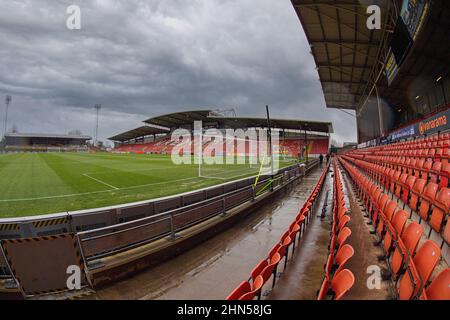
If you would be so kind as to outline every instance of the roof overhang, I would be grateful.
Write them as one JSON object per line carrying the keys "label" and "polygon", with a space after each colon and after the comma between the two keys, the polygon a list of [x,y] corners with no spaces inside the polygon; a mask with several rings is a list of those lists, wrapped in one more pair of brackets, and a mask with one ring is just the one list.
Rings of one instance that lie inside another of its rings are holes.
{"label": "roof overhang", "polygon": [[169,129],[162,128],[150,126],[141,126],[141,127],[122,133],[107,139],[114,141],[121,142],[128,141],[134,139],[151,135],[153,135],[169,133]]}
{"label": "roof overhang", "polygon": [[[334,108],[358,110],[364,104],[366,99],[370,94],[370,86],[377,81],[376,78],[384,63],[381,57],[386,47],[388,30],[391,26],[389,23],[394,1],[390,0],[380,0],[370,3],[366,1],[350,0],[291,0],[311,47],[311,52],[315,60],[327,107]],[[380,6],[382,14],[382,30],[369,30],[367,26],[367,8],[368,4],[376,4]]]}
{"label": "roof overhang", "polygon": [[52,134],[43,134],[23,133],[6,133],[5,136],[7,138],[28,138],[33,139],[31,138],[48,139],[57,139],[76,140],[91,140],[92,138],[91,136],[83,135],[74,135]]}

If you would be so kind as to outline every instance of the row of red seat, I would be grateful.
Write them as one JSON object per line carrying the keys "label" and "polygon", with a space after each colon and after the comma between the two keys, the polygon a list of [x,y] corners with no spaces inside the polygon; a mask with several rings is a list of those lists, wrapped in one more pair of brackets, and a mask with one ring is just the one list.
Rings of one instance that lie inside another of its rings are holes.
{"label": "row of red seat", "polygon": [[345,206],[343,186],[337,165],[336,157],[333,161],[334,178],[333,189],[333,219],[328,259],[325,268],[325,276],[318,294],[318,300],[325,300],[329,294],[332,299],[338,300],[342,299],[349,290],[353,287],[355,280],[353,273],[349,269],[344,269],[347,262],[353,257],[354,253],[353,247],[346,243],[351,234],[351,230],[347,225],[350,221],[349,211]]}
{"label": "row of red seat", "polygon": [[375,155],[361,157],[354,153],[349,153],[346,155],[354,159],[363,161],[381,166],[387,169],[393,169],[402,173],[412,175],[430,181],[437,182],[444,187],[447,187],[449,183],[450,169],[450,165],[447,160],[441,159],[436,159],[432,157],[427,159],[422,159],[411,157],[398,157]]}
{"label": "row of red seat", "polygon": [[293,257],[296,245],[300,240],[304,234],[313,214],[314,204],[321,192],[328,170],[330,164],[327,165],[313,190],[295,218],[282,236],[280,240],[269,252],[268,257],[260,261],[251,272],[249,279],[240,283],[227,298],[227,300],[252,300],[256,297],[260,300],[263,287],[272,277],[272,290],[276,284],[277,270],[280,260],[284,259],[284,268],[286,270],[290,247],[292,246],[291,258]]}
{"label": "row of red seat", "polygon": [[373,232],[378,237],[378,244],[382,246],[385,258],[399,299],[406,300],[417,298],[424,299],[450,299],[450,267],[443,270],[429,285],[428,283],[435,268],[440,260],[441,254],[439,246],[433,240],[427,240],[416,250],[423,234],[423,227],[418,223],[413,221],[408,224],[408,213],[398,207],[398,203],[390,198],[389,194],[385,193],[370,179],[343,157],[340,157],[340,161],[349,174],[360,199],[364,202],[371,221],[375,228]]}
{"label": "row of red seat", "polygon": [[420,138],[413,140],[399,142],[387,145],[388,146],[379,147],[387,151],[397,150],[420,149],[431,148],[448,147],[450,143],[450,133],[446,133],[442,134],[437,134],[427,137]]}
{"label": "row of red seat", "polygon": [[427,222],[431,227],[428,236],[430,238],[432,229],[438,233],[447,244],[450,244],[450,223],[448,223],[448,219],[450,207],[450,190],[448,187],[448,176],[441,176],[440,182],[433,173],[429,179],[413,170],[404,172],[395,169],[391,169],[385,166],[354,159],[346,156],[342,156],[369,174],[369,176],[387,191],[403,201],[403,209],[408,205],[412,213],[416,212],[420,218],[419,223],[423,220]]}

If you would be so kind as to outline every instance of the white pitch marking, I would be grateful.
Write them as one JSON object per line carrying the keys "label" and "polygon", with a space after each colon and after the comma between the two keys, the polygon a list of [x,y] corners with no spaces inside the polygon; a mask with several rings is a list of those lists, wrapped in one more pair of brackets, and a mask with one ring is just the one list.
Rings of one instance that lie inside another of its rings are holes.
{"label": "white pitch marking", "polygon": [[112,185],[98,179],[93,177],[88,174],[84,173],[86,174],[82,174],[82,175],[91,179],[97,182],[107,186],[115,190],[116,190],[120,189]]}
{"label": "white pitch marking", "polygon": [[[172,183],[196,179],[199,179],[199,177],[191,177],[193,178],[188,178],[173,180],[162,182],[147,184],[128,187],[122,188],[117,188],[117,190],[105,190],[89,192],[70,194],[51,196],[40,197],[32,198],[7,199],[0,199],[0,202],[11,202],[30,201],[39,200],[52,199],[70,197],[87,195],[103,193],[117,191],[134,189],[142,187],[157,185]],[[204,178],[207,179],[215,179],[213,178]]]}

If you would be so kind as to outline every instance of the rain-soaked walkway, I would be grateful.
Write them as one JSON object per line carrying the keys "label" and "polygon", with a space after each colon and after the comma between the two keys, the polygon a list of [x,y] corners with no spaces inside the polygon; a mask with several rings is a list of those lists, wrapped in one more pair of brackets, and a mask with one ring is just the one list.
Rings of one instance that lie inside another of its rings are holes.
{"label": "rain-soaked walkway", "polygon": [[[223,299],[242,281],[247,279],[252,268],[262,259],[267,256],[268,252],[280,238],[282,234],[296,216],[300,207],[309,195],[320,176],[322,169],[318,168],[314,170],[299,184],[280,195],[271,202],[249,216],[234,226],[192,249],[169,261],[141,273],[131,278],[98,290],[90,299]],[[317,253],[316,240],[324,244],[322,249],[326,250],[327,239],[322,234],[329,233],[330,227],[329,222],[323,222],[325,226],[321,227],[319,219],[314,219],[301,247],[296,252],[295,261],[289,263],[288,269],[296,263],[304,264],[303,272],[307,270],[309,276],[304,276],[303,284],[309,288],[308,293],[297,298],[314,298],[312,294],[319,288],[323,271],[323,262],[316,263],[317,266],[321,264],[322,268],[309,269],[308,261],[315,260],[314,256],[324,257],[325,253]],[[278,287],[282,287],[282,282],[288,272],[280,278]],[[330,188],[330,179],[327,179],[327,184],[324,189]],[[317,236],[312,235],[316,233],[314,229],[321,230]],[[266,298],[278,298],[273,291],[273,295]],[[317,208],[321,209],[322,204],[318,203]]]}

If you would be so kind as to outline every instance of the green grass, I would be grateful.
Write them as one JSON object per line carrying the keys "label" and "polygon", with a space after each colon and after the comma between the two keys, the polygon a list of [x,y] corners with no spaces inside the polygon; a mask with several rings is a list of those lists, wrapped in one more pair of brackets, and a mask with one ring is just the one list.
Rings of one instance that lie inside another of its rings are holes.
{"label": "green grass", "polygon": [[[0,154],[0,218],[45,214],[94,208],[127,203],[161,197],[189,191],[242,178],[256,174],[259,169],[256,165],[252,168],[248,165],[217,165],[204,167],[204,172],[207,177],[198,178],[198,164],[176,166],[172,162],[170,156],[154,155],[63,153],[25,153],[23,154]],[[289,164],[283,162],[281,166]]]}

